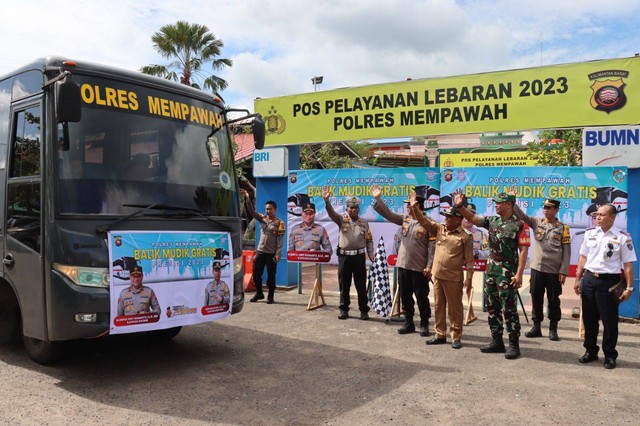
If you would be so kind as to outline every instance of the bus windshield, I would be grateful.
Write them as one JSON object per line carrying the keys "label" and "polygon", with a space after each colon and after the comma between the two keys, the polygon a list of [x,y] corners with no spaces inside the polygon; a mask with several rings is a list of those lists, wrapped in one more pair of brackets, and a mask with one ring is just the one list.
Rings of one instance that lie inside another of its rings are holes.
{"label": "bus windshield", "polygon": [[[58,193],[57,212],[62,215],[123,215],[131,213],[135,208],[125,205],[145,206],[160,204],[197,210],[203,213],[220,216],[238,216],[237,193],[233,152],[220,107],[203,101],[159,90],[91,77],[77,76],[83,98],[82,119],[77,123],[69,123],[69,150],[58,149],[56,176]],[[212,126],[218,129],[211,137]],[[62,137],[62,129],[60,125],[58,137]]]}

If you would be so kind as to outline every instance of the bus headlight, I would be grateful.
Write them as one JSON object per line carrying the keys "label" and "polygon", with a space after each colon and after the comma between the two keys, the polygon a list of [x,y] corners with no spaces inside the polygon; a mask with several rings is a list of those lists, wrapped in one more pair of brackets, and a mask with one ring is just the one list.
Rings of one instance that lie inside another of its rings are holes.
{"label": "bus headlight", "polygon": [[234,275],[238,274],[242,271],[243,265],[243,257],[238,257],[240,258],[234,258]]}
{"label": "bus headlight", "polygon": [[98,287],[109,288],[109,270],[106,268],[99,268],[83,267],[64,265],[56,263],[53,263],[53,269],[59,272],[78,285],[90,287]]}

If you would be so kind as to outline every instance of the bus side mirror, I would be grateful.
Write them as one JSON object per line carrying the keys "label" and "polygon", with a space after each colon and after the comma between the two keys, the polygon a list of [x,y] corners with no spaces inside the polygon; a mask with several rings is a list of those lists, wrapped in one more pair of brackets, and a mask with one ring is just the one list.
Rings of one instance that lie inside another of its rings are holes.
{"label": "bus side mirror", "polygon": [[79,122],[81,119],[81,108],[82,102],[80,86],[76,83],[70,75],[68,75],[55,83],[56,118],[58,122]]}
{"label": "bus side mirror", "polygon": [[261,115],[257,114],[255,118],[253,119],[252,124],[252,131],[254,139],[254,143],[255,149],[260,150],[264,148],[265,142],[265,124],[262,119]]}

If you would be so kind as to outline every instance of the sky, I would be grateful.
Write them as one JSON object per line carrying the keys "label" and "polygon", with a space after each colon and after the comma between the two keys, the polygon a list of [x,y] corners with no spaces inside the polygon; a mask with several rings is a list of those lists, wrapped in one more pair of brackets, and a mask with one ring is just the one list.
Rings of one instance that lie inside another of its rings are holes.
{"label": "sky", "polygon": [[215,72],[230,84],[221,94],[228,106],[253,110],[253,99],[313,92],[312,76],[324,76],[318,91],[423,78],[442,77],[604,59],[628,57],[640,52],[640,2],[633,0],[606,2],[599,0],[352,0],[187,0],[22,0],[18,2],[5,2],[0,22],[0,76],[37,58],[54,55],[138,70],[144,65],[169,63],[154,50],[151,36],[163,26],[182,20],[207,26],[212,34],[224,43],[220,57],[233,60],[233,67]]}

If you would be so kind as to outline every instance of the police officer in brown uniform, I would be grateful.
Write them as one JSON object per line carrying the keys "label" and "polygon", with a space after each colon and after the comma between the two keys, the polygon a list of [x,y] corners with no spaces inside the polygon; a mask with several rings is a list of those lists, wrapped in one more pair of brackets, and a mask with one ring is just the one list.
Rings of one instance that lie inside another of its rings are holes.
{"label": "police officer in brown uniform", "polygon": [[[427,269],[431,269],[435,247],[434,241],[425,227],[418,222],[411,211],[404,215],[398,214],[391,211],[382,198],[382,189],[377,184],[371,187],[371,194],[375,199],[374,210],[390,222],[401,226],[402,232],[397,258],[398,278],[405,315],[405,324],[397,330],[399,334],[405,334],[415,332],[415,326],[413,319],[415,310],[413,295],[415,295],[420,315],[420,335],[424,337],[429,336],[428,323],[431,313],[430,303],[428,298],[429,292],[429,284],[427,274]],[[424,208],[424,197],[419,197],[420,207]]]}
{"label": "police officer in brown uniform", "polygon": [[[472,286],[474,256],[473,237],[472,233],[462,227],[462,216],[455,206],[440,213],[445,216],[444,226],[423,215],[416,200],[415,193],[410,196],[411,209],[417,220],[432,234],[436,235],[435,259],[433,265],[435,312],[435,337],[425,343],[429,345],[446,344],[446,312],[448,304],[449,318],[453,349],[461,349],[461,341],[463,321],[463,310],[462,299],[463,287],[469,293]],[[466,278],[463,282],[463,267],[466,271]]]}
{"label": "police officer in brown uniform", "polygon": [[262,284],[262,276],[266,265],[267,273],[267,283],[268,291],[267,304],[272,304],[274,301],[274,295],[276,283],[275,274],[276,276],[277,263],[281,257],[285,229],[284,222],[280,219],[276,217],[277,206],[275,202],[270,200],[265,203],[266,216],[256,212],[253,205],[250,200],[248,192],[244,189],[242,192],[245,199],[248,212],[260,225],[261,229],[261,233],[256,255],[254,259],[253,276],[253,281],[256,288],[256,293],[250,302],[255,302],[264,299]]}
{"label": "police officer in brown uniform", "polygon": [[[571,250],[571,242],[569,226],[560,222],[557,217],[561,201],[547,198],[543,203],[543,207],[545,218],[535,218],[524,213],[518,205],[514,205],[514,213],[518,219],[522,220],[534,230],[535,245],[530,261],[531,274],[530,285],[530,292],[532,299],[532,315],[533,327],[524,335],[529,338],[542,337],[541,326],[544,317],[543,312],[544,295],[546,290],[549,307],[549,340],[558,341],[557,326],[561,318],[560,297],[569,269]],[[515,189],[509,192],[514,195]]]}
{"label": "police officer in brown uniform", "polygon": [[346,201],[346,214],[340,215],[335,212],[329,200],[332,191],[327,187],[322,187],[322,196],[325,201],[328,216],[337,224],[339,231],[339,239],[337,251],[338,259],[338,275],[340,291],[340,312],[338,318],[343,320],[348,318],[348,314],[350,302],[350,291],[352,276],[358,295],[358,303],[361,320],[369,320],[369,308],[366,287],[366,264],[365,251],[370,260],[374,261],[374,251],[372,237],[368,223],[363,219],[359,217],[359,199],[355,197],[349,197]]}
{"label": "police officer in brown uniform", "polygon": [[328,253],[332,253],[332,246],[326,229],[321,225],[315,222],[316,209],[314,203],[305,203],[302,207],[303,209],[302,214],[303,222],[292,227],[289,236],[288,251],[323,251]]}
{"label": "police officer in brown uniform", "polygon": [[121,291],[118,300],[118,316],[127,315],[134,315],[152,312],[160,314],[161,310],[158,300],[154,292],[151,288],[142,285],[143,277],[143,270],[137,265],[133,265],[129,271],[130,286]]}

